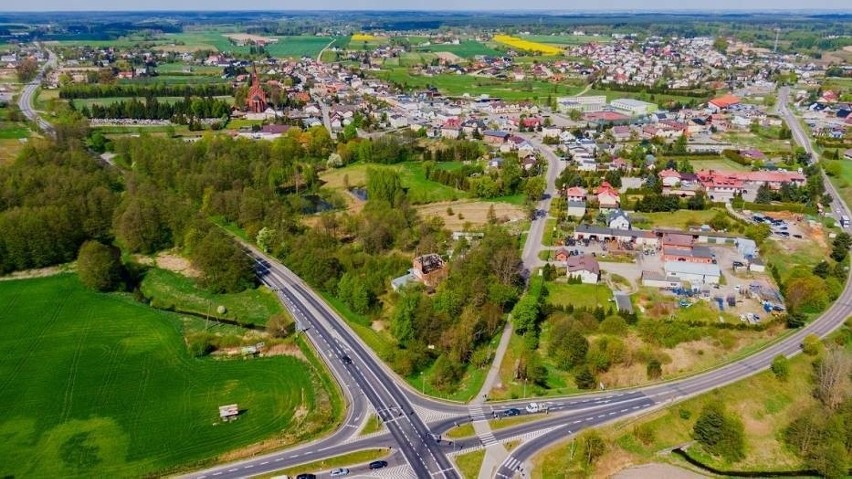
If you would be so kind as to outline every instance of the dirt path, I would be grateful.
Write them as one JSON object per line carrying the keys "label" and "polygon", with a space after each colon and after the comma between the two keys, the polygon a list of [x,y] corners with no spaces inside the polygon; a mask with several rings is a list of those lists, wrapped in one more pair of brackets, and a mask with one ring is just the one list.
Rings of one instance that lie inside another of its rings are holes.
{"label": "dirt path", "polygon": [[657,479],[661,478],[672,479],[704,479],[708,477],[683,468],[667,464],[653,463],[644,465],[631,467],[613,475],[612,479]]}

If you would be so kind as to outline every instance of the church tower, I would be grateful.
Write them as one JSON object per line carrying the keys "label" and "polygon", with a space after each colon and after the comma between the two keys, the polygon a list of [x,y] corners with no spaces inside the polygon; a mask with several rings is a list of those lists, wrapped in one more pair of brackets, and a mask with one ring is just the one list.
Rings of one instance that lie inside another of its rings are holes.
{"label": "church tower", "polygon": [[260,85],[257,73],[256,66],[253,66],[253,70],[251,76],[251,85],[246,100],[246,107],[248,111],[255,113],[263,113],[267,108],[267,102],[265,94],[261,86]]}

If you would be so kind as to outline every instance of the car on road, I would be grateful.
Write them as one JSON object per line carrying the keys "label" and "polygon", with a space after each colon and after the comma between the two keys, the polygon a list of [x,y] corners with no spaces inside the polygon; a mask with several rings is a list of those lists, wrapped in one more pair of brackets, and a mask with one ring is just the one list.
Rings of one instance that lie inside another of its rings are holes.
{"label": "car on road", "polygon": [[526,406],[526,411],[530,413],[535,413],[539,412],[541,408],[539,404],[534,402],[530,403]]}
{"label": "car on road", "polygon": [[345,364],[350,364],[352,363],[352,359],[347,355],[343,355],[341,358],[342,362]]}
{"label": "car on road", "polygon": [[330,472],[330,477],[339,477],[348,475],[350,472],[350,470],[346,468],[338,468],[331,471]]}
{"label": "car on road", "polygon": [[388,466],[388,462],[386,461],[380,460],[378,461],[374,461],[369,464],[369,469],[373,470],[378,469],[380,469],[384,468]]}
{"label": "car on road", "polygon": [[294,478],[297,479],[316,479],[316,475],[309,473],[301,473],[303,474],[299,474]]}
{"label": "car on road", "polygon": [[520,410],[516,408],[511,408],[504,411],[503,410],[503,415],[509,417],[513,416],[517,416],[521,414]]}

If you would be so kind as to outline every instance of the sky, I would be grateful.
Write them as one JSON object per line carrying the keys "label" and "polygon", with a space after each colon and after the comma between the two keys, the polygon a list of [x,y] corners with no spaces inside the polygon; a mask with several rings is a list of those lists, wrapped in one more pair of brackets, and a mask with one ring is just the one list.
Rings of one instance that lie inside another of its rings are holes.
{"label": "sky", "polygon": [[40,0],[30,1],[0,0],[0,11],[106,11],[168,10],[379,10],[521,10],[597,11],[652,10],[755,10],[841,10],[852,11],[852,0],[713,0],[709,2],[674,0],[598,0],[594,1],[548,0],[528,0],[522,3],[515,0],[312,0],[308,2],[288,0],[253,0],[245,1],[223,0]]}

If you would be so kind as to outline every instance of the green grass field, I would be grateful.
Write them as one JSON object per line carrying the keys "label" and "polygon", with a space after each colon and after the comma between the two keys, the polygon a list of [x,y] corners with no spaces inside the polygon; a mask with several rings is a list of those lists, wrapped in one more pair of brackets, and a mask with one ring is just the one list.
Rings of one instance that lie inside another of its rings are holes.
{"label": "green grass field", "polygon": [[704,169],[713,170],[746,171],[750,171],[750,168],[723,157],[696,157],[689,160],[689,161],[695,171]]}
{"label": "green grass field", "polygon": [[606,285],[598,284],[578,284],[556,283],[551,282],[547,284],[548,295],[547,298],[547,303],[559,306],[566,306],[570,304],[576,308],[580,308],[584,307],[593,309],[599,305],[605,308],[609,305],[609,301],[612,297],[612,293]]}
{"label": "green grass field", "polygon": [[[346,37],[306,36],[278,36],[278,43],[271,43],[266,46],[266,52],[275,57],[298,57],[307,56],[315,58],[325,46],[332,42],[341,44],[346,43]],[[176,34],[167,34],[162,37],[169,43],[181,43],[184,48],[191,49],[210,49],[222,52],[247,53],[251,50],[249,45],[239,46],[233,43],[224,35],[228,33],[214,30],[207,31],[193,31]]]}
{"label": "green grass field", "polygon": [[[7,477],[123,477],[160,476],[186,466],[208,463],[224,453],[273,438],[276,448],[312,437],[339,422],[340,406],[336,396],[331,399],[325,383],[308,364],[291,356],[235,361],[190,358],[182,338],[182,319],[177,315],[153,310],[124,295],[95,293],[83,288],[74,274],[36,279],[0,282],[0,399],[7,407],[0,421],[0,474]],[[236,402],[243,412],[239,420],[224,425],[218,421],[218,406]]]}
{"label": "green grass field", "polygon": [[176,62],[174,63],[163,63],[158,65],[157,68],[158,73],[162,74],[177,73],[183,73],[185,69],[190,68],[193,75],[201,75],[220,76],[223,72],[223,68],[214,66],[199,65],[182,63],[183,62]]}
{"label": "green grass field", "polygon": [[[172,309],[233,319],[245,324],[264,325],[269,317],[275,314],[287,314],[273,293],[263,287],[232,294],[212,294],[196,286],[194,280],[170,271],[155,268],[147,271],[141,287],[143,294],[151,300],[154,307],[165,309]],[[227,312],[222,316],[215,311],[219,305],[227,307]]]}
{"label": "green grass field", "polygon": [[684,230],[691,226],[700,226],[710,221],[721,210],[713,209],[707,210],[680,210],[672,212],[642,213],[635,213],[636,222],[642,224],[644,229],[646,223],[648,228],[671,228]]}
{"label": "green grass field", "polygon": [[228,83],[228,80],[225,80],[218,76],[204,75],[169,75],[165,74],[154,77],[144,77],[132,79],[123,79],[116,82],[119,84],[154,84],[158,83],[165,84],[209,84]]}
{"label": "green grass field", "polygon": [[18,123],[0,122],[0,139],[20,139],[29,137],[31,131],[25,126]]}
{"label": "green grass field", "polygon": [[480,42],[471,40],[462,41],[457,45],[435,44],[427,46],[414,46],[414,50],[421,52],[449,52],[463,58],[470,59],[476,56],[500,56],[501,52]]}
{"label": "green grass field", "polygon": [[429,77],[411,75],[406,68],[390,68],[382,71],[377,74],[379,78],[397,83],[407,88],[424,88],[428,86],[436,86],[444,95],[457,96],[468,94],[475,96],[486,94],[494,98],[500,98],[508,100],[544,100],[549,96],[553,97],[577,94],[580,88],[562,84],[555,84],[538,80],[523,81],[519,82],[487,78],[482,78],[466,75],[444,74]]}
{"label": "green grass field", "polygon": [[691,102],[700,103],[706,100],[701,98],[667,94],[652,94],[637,92],[626,92],[603,89],[591,89],[584,94],[589,96],[596,95],[605,95],[608,103],[615,99],[626,98],[638,99],[644,101],[646,101],[660,105],[670,101],[675,101],[683,103],[687,103]]}

